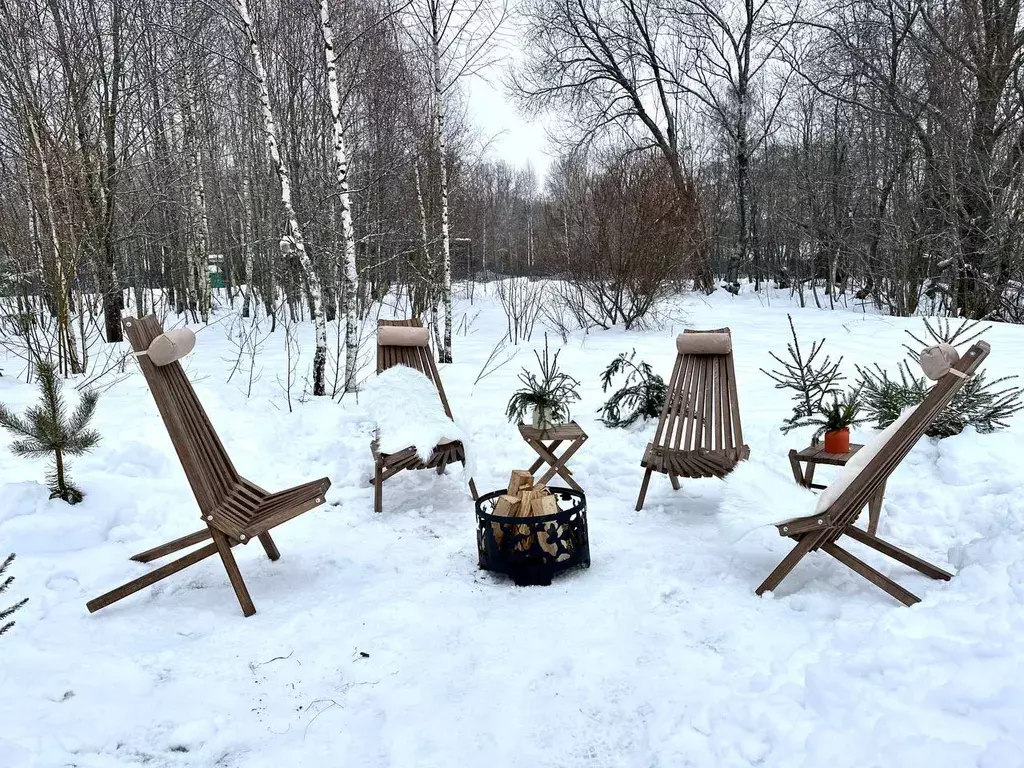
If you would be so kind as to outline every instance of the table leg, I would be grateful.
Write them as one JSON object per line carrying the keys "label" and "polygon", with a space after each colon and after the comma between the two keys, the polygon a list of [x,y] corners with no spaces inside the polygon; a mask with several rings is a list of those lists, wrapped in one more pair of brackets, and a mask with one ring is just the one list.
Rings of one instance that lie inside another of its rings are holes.
{"label": "table leg", "polygon": [[[528,471],[532,474],[536,472],[544,463],[544,458],[542,457],[536,460],[530,467]],[[563,440],[556,440],[548,447],[548,451],[552,452],[560,446]],[[537,448],[537,442],[527,439],[527,443],[539,454],[541,453]]]}
{"label": "table leg", "polygon": [[552,467],[540,478],[539,483],[545,484],[557,474],[571,487],[578,491],[583,492],[583,488],[575,482],[565,464],[585,442],[585,438],[574,440],[567,450],[563,453],[561,457],[557,457],[544,446],[534,446],[543,459]]}
{"label": "table leg", "polygon": [[795,482],[799,485],[806,487],[807,484],[805,480],[803,470],[797,457],[798,452],[794,449],[791,449],[789,453],[789,459]]}

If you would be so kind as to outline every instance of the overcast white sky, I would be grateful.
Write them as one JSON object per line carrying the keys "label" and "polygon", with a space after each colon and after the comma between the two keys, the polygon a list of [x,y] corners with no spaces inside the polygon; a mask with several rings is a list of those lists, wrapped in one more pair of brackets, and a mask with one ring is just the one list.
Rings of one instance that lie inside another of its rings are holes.
{"label": "overcast white sky", "polygon": [[491,139],[491,152],[493,156],[501,158],[517,166],[523,166],[528,162],[532,163],[540,181],[553,159],[547,154],[548,146],[542,121],[528,121],[519,115],[515,106],[505,97],[500,80],[500,69],[483,76],[474,76],[468,79],[468,109],[470,118],[481,130],[485,138]]}

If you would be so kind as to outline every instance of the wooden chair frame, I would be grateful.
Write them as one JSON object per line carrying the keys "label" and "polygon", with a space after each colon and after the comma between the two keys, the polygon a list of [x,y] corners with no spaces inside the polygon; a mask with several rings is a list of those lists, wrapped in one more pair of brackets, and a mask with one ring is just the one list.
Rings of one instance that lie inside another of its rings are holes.
{"label": "wooden chair frame", "polygon": [[158,368],[143,353],[163,330],[158,319],[152,315],[139,319],[130,316],[123,321],[126,332],[196,499],[205,528],[133,556],[131,560],[147,563],[210,539],[210,543],[86,603],[88,610],[94,612],[215,554],[219,555],[245,616],[255,614],[255,608],[231,550],[234,546],[258,539],[270,560],[277,561],[280,554],[269,530],[323,503],[331,480],[323,478],[277,493],[269,493],[238,474],[178,361]]}
{"label": "wooden chair frame", "polygon": [[[378,443],[375,439],[370,445],[374,460],[374,475],[370,481],[374,486],[374,512],[383,512],[383,483],[403,470],[434,469],[438,475],[443,475],[448,465],[457,462],[466,465],[465,445],[457,440],[436,445],[426,462],[419,457],[415,445],[394,453],[381,453],[378,448]],[[430,346],[398,346],[378,344],[376,374],[380,373],[396,365],[405,365],[421,372],[432,381],[448,418],[454,419]],[[418,318],[399,320],[378,320],[378,326],[423,327]],[[470,477],[469,488],[474,500],[478,498],[475,482]]]}
{"label": "wooden chair frame", "polygon": [[853,525],[861,513],[879,495],[889,478],[939,414],[949,403],[968,377],[973,375],[990,351],[989,343],[979,341],[974,344],[953,368],[961,374],[948,373],[934,385],[925,399],[892,436],[885,446],[865,465],[857,476],[829,508],[824,512],[777,523],[780,534],[797,542],[791,551],[756,590],[757,595],[774,590],[804,556],[813,551],[822,550],[886,592],[900,602],[909,606],[920,601],[918,597],[841,547],[837,542],[844,535],[933,579],[950,580],[951,574]]}
{"label": "wooden chair frame", "polygon": [[[750,450],[743,440],[733,355],[731,351],[726,354],[690,354],[678,353],[668,386],[668,391],[653,441],[647,445],[641,464],[645,472],[636,506],[637,512],[642,509],[653,471],[667,474],[675,491],[680,489],[679,478],[724,477],[741,461],[749,458]],[[731,333],[729,328],[710,331],[687,330],[683,333]]]}

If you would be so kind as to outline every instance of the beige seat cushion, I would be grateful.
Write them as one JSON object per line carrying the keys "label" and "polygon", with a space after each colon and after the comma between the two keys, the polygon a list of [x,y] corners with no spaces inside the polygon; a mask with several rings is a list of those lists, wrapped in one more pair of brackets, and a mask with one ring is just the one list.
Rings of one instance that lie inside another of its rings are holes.
{"label": "beige seat cushion", "polygon": [[378,346],[401,346],[406,347],[415,346],[428,347],[429,336],[427,328],[421,327],[399,326],[381,326],[378,330]]}
{"label": "beige seat cushion", "polygon": [[178,360],[190,353],[195,348],[196,338],[195,334],[191,329],[183,327],[167,331],[153,339],[146,352],[151,362],[158,367],[162,367]]}
{"label": "beige seat cushion", "polygon": [[728,354],[732,351],[731,335],[727,333],[684,333],[677,336],[676,344],[679,354],[720,355]]}

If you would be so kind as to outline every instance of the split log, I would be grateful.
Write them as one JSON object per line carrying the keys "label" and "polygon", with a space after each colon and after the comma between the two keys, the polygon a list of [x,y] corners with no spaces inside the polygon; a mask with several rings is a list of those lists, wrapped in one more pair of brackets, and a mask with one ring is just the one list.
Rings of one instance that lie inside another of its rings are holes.
{"label": "split log", "polygon": [[532,474],[527,470],[513,470],[510,479],[507,489],[507,495],[512,496],[517,496],[524,490],[532,489],[534,485],[534,479]]}
{"label": "split log", "polygon": [[[521,499],[517,496],[507,494],[499,497],[492,511],[494,515],[498,516],[515,517],[520,516],[519,512],[521,505]],[[500,547],[503,537],[503,528],[502,524],[496,523],[492,523],[492,529],[496,544]]]}
{"label": "split log", "polygon": [[[507,493],[498,498],[493,508],[493,515],[507,517],[538,517],[556,514],[559,509],[557,499],[544,484],[534,485],[534,479],[531,473],[525,470],[516,470],[511,473]],[[557,555],[558,548],[554,540],[543,530],[538,533],[532,525],[512,526],[512,532],[523,539],[516,544],[516,550],[523,551],[530,549],[535,540],[544,551],[553,557]],[[508,529],[497,523],[492,523],[495,539],[499,547]],[[556,535],[561,536],[564,526],[558,526]],[[568,556],[563,552],[562,559]]]}

